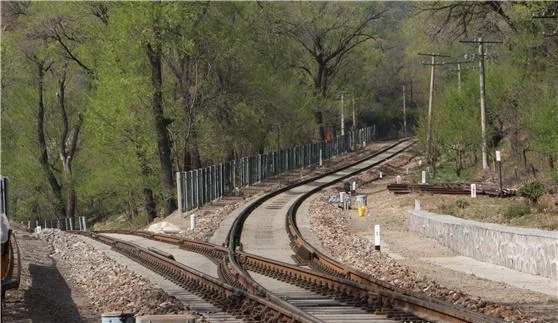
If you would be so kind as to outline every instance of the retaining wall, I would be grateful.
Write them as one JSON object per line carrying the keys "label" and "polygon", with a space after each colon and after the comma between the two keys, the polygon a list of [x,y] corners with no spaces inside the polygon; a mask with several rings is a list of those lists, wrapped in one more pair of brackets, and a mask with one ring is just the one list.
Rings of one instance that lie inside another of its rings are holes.
{"label": "retaining wall", "polygon": [[519,271],[558,280],[558,231],[549,231],[525,228],[511,227],[496,224],[476,222],[447,215],[440,215],[420,210],[418,204],[414,211],[410,211],[409,224],[409,229],[435,239],[443,245],[461,254],[481,261],[503,266]]}

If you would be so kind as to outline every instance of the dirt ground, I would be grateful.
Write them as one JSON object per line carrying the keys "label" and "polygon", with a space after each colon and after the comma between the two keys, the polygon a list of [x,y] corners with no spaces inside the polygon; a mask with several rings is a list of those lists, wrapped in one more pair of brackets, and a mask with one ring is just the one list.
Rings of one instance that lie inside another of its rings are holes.
{"label": "dirt ground", "polygon": [[21,254],[21,273],[19,289],[6,291],[6,296],[2,304],[2,323],[51,323],[67,322],[96,323],[100,322],[100,317],[87,298],[84,290],[67,278],[68,268],[64,268],[51,256],[55,250],[52,245],[43,240],[23,231],[17,231],[16,235]]}

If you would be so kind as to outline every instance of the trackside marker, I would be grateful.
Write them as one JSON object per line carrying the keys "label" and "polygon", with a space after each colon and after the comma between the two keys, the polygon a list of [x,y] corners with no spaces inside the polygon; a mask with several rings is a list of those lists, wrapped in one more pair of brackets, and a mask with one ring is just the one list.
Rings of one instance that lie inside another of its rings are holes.
{"label": "trackside marker", "polygon": [[375,250],[380,251],[380,224],[379,226],[378,224],[374,226],[374,234],[375,240],[374,238],[375,244]]}

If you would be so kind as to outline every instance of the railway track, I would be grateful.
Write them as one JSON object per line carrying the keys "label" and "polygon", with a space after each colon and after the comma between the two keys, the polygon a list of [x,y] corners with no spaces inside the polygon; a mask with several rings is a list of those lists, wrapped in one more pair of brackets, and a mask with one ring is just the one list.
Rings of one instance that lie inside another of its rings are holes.
{"label": "railway track", "polygon": [[342,169],[313,178],[268,194],[258,199],[243,211],[233,223],[224,246],[184,239],[168,235],[142,232],[127,232],[147,238],[176,245],[183,249],[202,254],[216,264],[219,279],[177,262],[172,254],[165,250],[143,248],[135,244],[110,237],[106,232],[90,233],[91,236],[104,242],[185,288],[247,322],[439,322],[503,322],[453,305],[400,290],[336,262],[321,253],[305,241],[298,228],[295,212],[303,200],[318,190],[379,164],[408,148],[413,142],[403,141],[382,150],[370,158],[356,162]]}

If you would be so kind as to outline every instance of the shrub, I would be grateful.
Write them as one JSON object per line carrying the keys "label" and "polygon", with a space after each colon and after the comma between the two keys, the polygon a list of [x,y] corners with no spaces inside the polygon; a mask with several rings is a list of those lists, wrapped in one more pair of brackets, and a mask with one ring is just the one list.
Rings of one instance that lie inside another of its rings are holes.
{"label": "shrub", "polygon": [[530,206],[525,204],[513,204],[508,206],[508,208],[504,215],[506,219],[518,218],[519,217],[529,214],[531,211]]}
{"label": "shrub", "polygon": [[539,198],[543,195],[545,188],[543,183],[537,180],[532,180],[534,181],[529,181],[522,184],[521,185],[518,191],[519,194],[523,197],[527,198],[529,202],[529,203],[533,203],[535,204],[537,203]]}
{"label": "shrub", "polygon": [[455,204],[458,208],[463,209],[469,206],[469,202],[463,199],[459,198],[457,200],[456,198]]}
{"label": "shrub", "polygon": [[439,207],[441,214],[456,216],[457,216],[455,205],[449,204],[445,204],[445,203]]}

